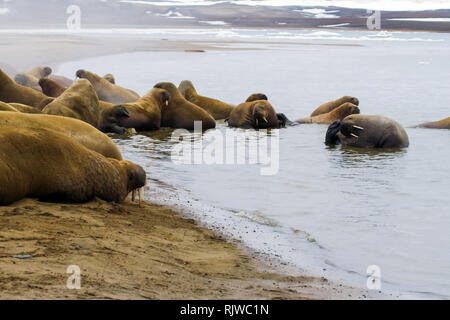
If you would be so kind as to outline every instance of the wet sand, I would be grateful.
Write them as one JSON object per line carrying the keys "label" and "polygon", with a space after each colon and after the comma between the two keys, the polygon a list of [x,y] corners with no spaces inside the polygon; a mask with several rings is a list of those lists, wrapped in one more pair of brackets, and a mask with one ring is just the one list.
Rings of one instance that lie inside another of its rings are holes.
{"label": "wet sand", "polygon": [[[309,276],[300,270],[255,256],[237,243],[230,243],[217,236],[211,231],[197,225],[195,221],[183,218],[169,208],[144,202],[140,205],[129,200],[120,205],[97,200],[84,204],[65,204],[43,203],[30,199],[25,199],[9,206],[0,207],[0,299],[327,299],[331,298],[348,299],[381,298],[362,289],[348,287],[323,279]],[[1,68],[8,72],[30,68],[39,65],[49,65],[53,67],[62,62],[94,56],[124,52],[159,50],[210,50],[209,45],[182,41],[174,42],[165,40],[140,42],[135,39],[98,39],[73,36],[24,36],[2,35],[0,42],[2,54]],[[66,270],[69,265],[78,265],[81,269],[81,290],[70,290],[66,288],[67,275]],[[27,260],[13,257],[20,254],[31,255]]]}

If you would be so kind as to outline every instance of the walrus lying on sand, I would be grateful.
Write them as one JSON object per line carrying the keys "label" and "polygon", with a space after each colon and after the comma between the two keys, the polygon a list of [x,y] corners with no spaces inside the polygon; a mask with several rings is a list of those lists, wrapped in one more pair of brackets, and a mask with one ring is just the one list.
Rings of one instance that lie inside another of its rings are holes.
{"label": "walrus lying on sand", "polygon": [[42,93],[22,85],[18,84],[14,81],[0,69],[0,101],[7,103],[19,103],[30,106],[34,107],[38,107],[43,99],[49,98]]}
{"label": "walrus lying on sand", "polygon": [[228,120],[228,125],[231,127],[237,127],[247,129],[252,128],[257,129],[276,128],[280,128],[280,122],[274,108],[268,101],[264,100],[257,100],[252,102],[246,102],[239,105],[232,111]]}
{"label": "walrus lying on sand", "polygon": [[194,130],[194,121],[201,121],[203,130],[215,128],[216,124],[215,120],[208,112],[196,105],[186,100],[174,84],[167,82],[162,82],[155,85],[154,88],[163,89],[167,91],[170,97],[168,105],[164,105],[161,111],[161,127],[180,128],[191,130]]}
{"label": "walrus lying on sand", "polygon": [[351,103],[345,103],[340,106],[327,113],[322,114],[315,116],[296,120],[296,122],[301,123],[311,123],[326,124],[330,124],[337,120],[342,120],[348,116],[354,114],[359,114],[360,112],[359,108],[355,105]]}
{"label": "walrus lying on sand", "polygon": [[359,101],[357,98],[349,96],[345,96],[336,100],[325,103],[320,106],[314,111],[312,113],[309,117],[313,117],[318,115],[327,113],[342,105],[343,104],[348,102],[353,104],[357,106],[359,105]]}
{"label": "walrus lying on sand", "polygon": [[133,91],[119,86],[114,84],[94,73],[84,70],[79,70],[75,73],[77,77],[86,79],[90,81],[94,88],[97,94],[99,99],[108,102],[115,104],[119,104],[123,103],[134,102],[140,98],[140,97],[137,93]]}
{"label": "walrus lying on sand", "polygon": [[231,104],[225,103],[216,99],[211,98],[199,95],[194,87],[192,82],[187,80],[183,80],[180,84],[178,88],[179,90],[186,100],[200,107],[205,110],[216,120],[224,119],[228,118],[231,112],[235,106]]}
{"label": "walrus lying on sand", "polygon": [[[106,133],[111,132],[113,133],[122,134],[126,132],[126,128],[122,127],[119,123],[120,121],[129,117],[129,113],[124,107],[120,106],[116,106],[108,102],[102,101],[100,99],[98,107],[99,109],[98,129]],[[58,97],[63,94],[67,89],[56,82],[48,78],[40,79],[39,84],[42,88],[43,92],[50,97]]]}
{"label": "walrus lying on sand", "polygon": [[27,197],[34,197],[44,200],[76,202],[87,202],[97,197],[106,201],[117,202],[123,201],[129,193],[144,186],[146,182],[146,173],[141,167],[128,161],[121,161],[103,156],[86,148],[75,140],[51,130],[5,127],[0,130],[0,192],[0,205],[6,205]]}
{"label": "walrus lying on sand", "polygon": [[434,122],[430,122],[419,125],[418,127],[426,128],[439,129],[450,129],[450,117],[447,118],[439,121]]}
{"label": "walrus lying on sand", "polygon": [[340,144],[348,146],[363,148],[404,148],[409,146],[409,139],[407,134],[403,127],[395,121],[386,117],[369,115],[351,115],[340,121],[338,120],[331,124],[327,131],[325,143],[329,145]]}
{"label": "walrus lying on sand", "polygon": [[16,127],[34,129],[44,128],[50,130],[52,130],[77,140],[82,145],[89,149],[97,152],[106,157],[122,160],[122,156],[117,146],[109,137],[92,126],[80,120],[65,117],[41,114],[27,114],[15,112],[0,112],[0,127],[3,131],[3,127]]}
{"label": "walrus lying on sand", "polygon": [[80,79],[74,83],[56,99],[45,106],[42,110],[43,114],[58,115],[78,119],[86,122],[97,128],[99,125],[99,101],[94,89],[88,80],[84,79]]}
{"label": "walrus lying on sand", "polygon": [[137,101],[132,103],[128,103],[117,106],[125,108],[129,114],[129,118],[123,118],[119,121],[119,125],[126,128],[133,128],[138,131],[146,131],[159,129],[161,125],[161,120],[162,108],[169,106],[170,97],[169,93],[164,89],[152,88],[148,93]]}
{"label": "walrus lying on sand", "polygon": [[50,67],[44,66],[40,66],[17,74],[14,79],[16,83],[33,89],[38,91],[42,91],[39,85],[38,84],[39,79],[46,77],[51,74],[52,70]]}

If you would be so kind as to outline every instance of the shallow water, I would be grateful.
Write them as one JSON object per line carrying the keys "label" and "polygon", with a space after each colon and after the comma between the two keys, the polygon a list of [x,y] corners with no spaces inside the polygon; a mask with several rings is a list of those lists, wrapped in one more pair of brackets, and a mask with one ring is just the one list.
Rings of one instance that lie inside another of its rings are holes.
{"label": "shallow water", "polygon": [[[450,243],[448,233],[450,225],[450,162],[450,131],[410,128],[416,124],[448,117],[450,100],[448,96],[450,63],[450,34],[394,33],[334,32],[318,40],[308,37],[310,45],[295,44],[295,32],[281,44],[280,31],[272,31],[277,36],[269,37],[270,30],[242,31],[248,41],[255,40],[253,46],[263,50],[213,51],[204,53],[164,52],[131,53],[72,62],[61,65],[57,73],[72,76],[79,67],[92,70],[100,74],[114,73],[118,83],[143,94],[159,81],[171,81],[178,85],[181,80],[189,79],[193,81],[199,93],[237,104],[254,92],[265,92],[277,110],[294,119],[307,116],[316,106],[347,94],[359,97],[361,113],[378,114],[393,118],[406,127],[410,140],[410,148],[396,152],[368,151],[340,147],[330,148],[323,143],[327,125],[303,125],[270,132],[272,136],[280,135],[280,166],[278,174],[273,176],[260,176],[260,165],[176,165],[170,160],[171,149],[177,142],[170,141],[172,131],[167,129],[116,140],[126,157],[146,167],[151,180],[146,197],[187,210],[197,218],[259,250],[274,253],[284,260],[327,276],[335,277],[362,287],[366,284],[366,267],[377,264],[381,269],[382,290],[400,292],[403,296],[450,297]],[[171,40],[179,38],[209,39],[209,34],[177,35],[172,31],[166,35]],[[257,44],[260,40],[277,41],[277,45]],[[219,122],[217,130],[225,131],[225,124]],[[209,138],[214,132],[207,132],[200,140]],[[239,135],[245,135],[245,130],[234,130]],[[390,38],[377,41],[366,40],[372,38]],[[337,43],[354,46],[330,46]],[[301,35],[312,31],[295,31]],[[263,133],[258,139],[267,138]]]}

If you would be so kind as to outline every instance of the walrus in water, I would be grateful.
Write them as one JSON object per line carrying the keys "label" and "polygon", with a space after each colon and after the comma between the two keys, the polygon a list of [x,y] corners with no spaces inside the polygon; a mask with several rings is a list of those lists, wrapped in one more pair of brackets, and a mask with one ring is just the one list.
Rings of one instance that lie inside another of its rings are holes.
{"label": "walrus in water", "polygon": [[97,128],[99,124],[99,101],[94,89],[89,81],[85,79],[80,79],[75,82],[55,100],[45,106],[42,110],[43,114],[57,115],[75,118],[86,122]]}
{"label": "walrus in water", "polygon": [[6,205],[27,197],[33,197],[45,200],[59,201],[80,203],[90,201],[95,197],[112,202],[122,202],[130,193],[146,185],[146,173],[141,167],[131,162],[107,158],[100,154],[86,148],[75,140],[52,130],[6,127],[0,130],[0,190],[0,205]]}
{"label": "walrus in water", "polygon": [[409,146],[409,139],[407,134],[403,127],[395,121],[386,117],[369,115],[360,115],[351,115],[340,121],[338,120],[329,126],[326,135],[325,143],[328,145],[340,144],[353,147],[364,148],[404,148]]}
{"label": "walrus in water", "polygon": [[264,100],[257,100],[252,102],[246,102],[239,105],[232,111],[228,120],[228,125],[231,127],[237,127],[246,129],[251,128],[257,129],[278,128],[280,127],[280,122],[274,108],[268,101]]}
{"label": "walrus in water", "polygon": [[418,126],[419,127],[425,128],[440,129],[450,129],[450,117],[447,118],[439,121],[425,123]]}
{"label": "walrus in water", "polygon": [[52,73],[52,69],[50,67],[44,66],[39,66],[27,71],[23,72],[17,74],[14,79],[16,83],[33,89],[38,91],[42,91],[39,85],[38,84],[39,79],[42,78],[46,77]]}
{"label": "walrus in water", "polygon": [[348,116],[354,114],[359,114],[360,112],[359,108],[355,105],[351,103],[345,103],[338,107],[327,113],[312,117],[304,118],[296,120],[296,122],[301,123],[311,123],[326,124],[330,124],[337,120],[342,120]]}
{"label": "walrus in water", "polygon": [[158,130],[161,125],[162,108],[169,106],[170,97],[169,93],[164,89],[152,88],[148,93],[137,101],[132,103],[128,103],[119,105],[128,111],[129,117],[120,120],[119,125],[126,128],[133,128],[137,131],[143,131]]}
{"label": "walrus in water", "polygon": [[185,99],[207,111],[215,120],[225,119],[228,118],[231,112],[235,106],[215,99],[199,95],[194,87],[192,82],[187,80],[183,80],[180,84],[178,89],[184,97]]}
{"label": "walrus in water", "polygon": [[0,69],[0,101],[7,103],[19,103],[30,106],[34,107],[38,107],[43,99],[49,98],[42,93],[22,85],[18,84],[14,81]]}
{"label": "walrus in water", "polygon": [[348,102],[353,104],[357,106],[359,105],[359,101],[357,98],[350,96],[345,96],[336,100],[325,103],[320,106],[314,111],[312,113],[309,117],[313,117],[322,114],[327,113],[342,105],[343,104]]}
{"label": "walrus in water", "polygon": [[77,140],[82,145],[89,149],[97,152],[106,157],[122,160],[122,156],[117,146],[109,137],[92,126],[80,120],[65,117],[41,114],[28,114],[16,112],[0,112],[0,127],[3,131],[3,127],[17,127],[33,129],[46,128],[44,129],[52,130]]}
{"label": "walrus in water", "polygon": [[[108,102],[102,101],[100,100],[98,105],[99,111],[99,116],[97,128],[103,132],[107,133],[110,132],[120,134],[126,133],[126,128],[119,125],[120,121],[129,117],[129,113],[124,107],[120,106],[116,106]],[[45,79],[40,79],[39,83],[42,88],[43,92],[47,95],[51,97],[58,97],[64,93],[66,89],[58,83],[48,78],[43,78]],[[47,102],[46,100],[44,104]]]}
{"label": "walrus in water", "polygon": [[174,84],[167,82],[162,82],[155,85],[154,88],[163,89],[167,91],[170,97],[168,105],[164,105],[161,111],[161,127],[182,128],[190,130],[194,130],[194,121],[202,121],[202,129],[206,130],[207,129],[215,128],[216,124],[214,119],[208,112],[196,105],[186,100]]}
{"label": "walrus in water", "polygon": [[99,99],[108,102],[115,104],[119,104],[123,103],[134,102],[140,98],[140,97],[137,93],[133,91],[119,86],[114,84],[94,73],[84,70],[79,70],[75,73],[77,77],[86,79],[90,81],[94,88],[97,94]]}

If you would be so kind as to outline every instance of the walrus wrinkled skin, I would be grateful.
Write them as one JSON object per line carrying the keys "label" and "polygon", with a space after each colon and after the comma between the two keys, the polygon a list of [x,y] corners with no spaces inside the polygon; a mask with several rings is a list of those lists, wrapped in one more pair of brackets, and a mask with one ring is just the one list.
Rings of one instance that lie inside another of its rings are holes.
{"label": "walrus wrinkled skin", "polygon": [[185,99],[207,111],[215,120],[225,119],[228,118],[231,112],[235,106],[231,104],[225,103],[216,99],[211,98],[199,95],[196,90],[192,82],[187,80],[183,80],[180,84],[178,89],[184,97]]}
{"label": "walrus wrinkled skin", "polygon": [[96,93],[89,81],[85,79],[80,79],[72,84],[68,89],[57,98],[42,109],[43,114],[58,115],[78,119],[86,122],[97,128],[99,124],[99,101]]}
{"label": "walrus wrinkled skin", "polygon": [[16,83],[33,89],[38,91],[42,91],[39,85],[38,84],[39,79],[42,78],[46,77],[52,73],[52,69],[50,67],[44,66],[40,66],[17,74],[14,79]]}
{"label": "walrus wrinkled skin", "polygon": [[7,103],[19,103],[30,106],[34,107],[38,107],[43,99],[49,98],[42,93],[22,85],[18,84],[14,81],[0,69],[0,101]]}
{"label": "walrus wrinkled skin", "polygon": [[216,124],[215,120],[208,112],[196,105],[186,100],[174,84],[167,82],[162,82],[155,85],[154,88],[163,89],[167,91],[170,97],[168,105],[164,105],[161,111],[161,127],[182,128],[190,130],[194,130],[194,121],[202,121],[202,129],[206,130],[208,129],[215,128]]}
{"label": "walrus wrinkled skin", "polygon": [[328,102],[319,106],[316,110],[311,113],[310,117],[313,117],[318,115],[327,113],[342,105],[343,104],[348,102],[353,104],[357,106],[359,106],[359,101],[357,98],[350,96],[345,96],[336,100]]}
{"label": "walrus wrinkled skin", "polygon": [[268,100],[267,96],[265,94],[259,93],[255,93],[251,95],[250,95],[245,102],[251,102],[259,100]]}
{"label": "walrus wrinkled skin", "polygon": [[164,89],[152,88],[147,94],[134,103],[128,103],[117,106],[122,107],[128,111],[129,117],[120,120],[119,125],[126,128],[133,128],[137,131],[147,131],[160,129],[161,125],[161,120],[162,108],[169,106],[170,97],[169,93]]}
{"label": "walrus wrinkled skin", "polygon": [[17,127],[33,129],[43,128],[54,131],[72,138],[76,140],[85,147],[101,154],[106,157],[122,160],[122,156],[117,146],[109,137],[92,126],[80,120],[58,116],[39,114],[29,114],[14,112],[0,112],[0,131],[7,127]]}
{"label": "walrus wrinkled skin", "polygon": [[52,130],[5,127],[0,132],[0,195],[0,205],[6,205],[27,197],[38,198],[42,200],[48,200],[80,203],[90,201],[95,197],[112,202],[122,202],[130,192],[145,186],[146,182],[146,175],[144,170],[139,166],[127,161],[119,161],[115,159],[105,157],[96,152],[89,150],[73,139],[58,133]]}
{"label": "walrus wrinkled skin", "polygon": [[329,126],[326,136],[325,143],[329,145],[341,144],[347,146],[362,148],[405,148],[409,146],[409,139],[407,134],[403,127],[395,121],[386,117],[369,115],[350,115],[341,121],[337,120]]}
{"label": "walrus wrinkled skin", "polygon": [[140,97],[137,93],[133,91],[119,86],[114,84],[94,73],[84,70],[79,70],[75,73],[77,77],[86,79],[90,81],[94,88],[97,94],[99,99],[108,102],[115,104],[134,102],[140,98]]}
{"label": "walrus wrinkled skin", "polygon": [[[98,124],[97,128],[103,132],[108,133],[108,132],[120,134],[124,134],[126,132],[126,128],[119,125],[120,121],[129,117],[129,113],[124,107],[120,106],[116,106],[108,102],[103,101],[99,100],[99,115]],[[67,90],[62,86],[56,82],[48,78],[44,78],[39,81],[40,86],[45,94],[51,97],[58,97]]]}
{"label": "walrus wrinkled skin", "polygon": [[439,129],[450,129],[450,117],[447,118],[439,121],[434,122],[430,122],[419,125],[418,127],[424,128]]}
{"label": "walrus wrinkled skin", "polygon": [[237,127],[247,129],[253,128],[255,129],[280,128],[280,122],[278,118],[274,108],[268,101],[264,100],[258,100],[251,102],[246,102],[239,105],[232,111],[228,120],[228,125],[231,127]]}
{"label": "walrus wrinkled skin", "polygon": [[345,103],[338,107],[327,113],[312,117],[304,118],[296,120],[296,122],[301,123],[311,123],[326,124],[330,124],[337,120],[342,120],[346,117],[353,114],[359,114],[360,112],[359,108],[355,105],[351,103]]}

